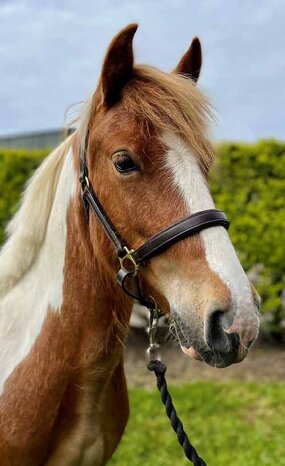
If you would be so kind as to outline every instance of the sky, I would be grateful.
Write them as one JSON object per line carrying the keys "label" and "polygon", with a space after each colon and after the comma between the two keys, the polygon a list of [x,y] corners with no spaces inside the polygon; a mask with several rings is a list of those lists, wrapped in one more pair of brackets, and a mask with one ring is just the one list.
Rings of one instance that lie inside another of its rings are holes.
{"label": "sky", "polygon": [[139,22],[139,28],[135,37],[135,54],[137,62],[149,64],[166,71],[172,71],[196,34],[200,38],[203,50],[203,65],[199,86],[207,95],[215,108],[218,122],[212,129],[213,139],[253,141],[266,138],[285,139],[285,0],[57,0],[0,0],[0,60],[1,82],[0,89],[0,135],[11,134],[62,127],[65,120],[65,112],[69,106],[87,98],[95,89],[106,49],[113,36],[123,27],[132,22]]}

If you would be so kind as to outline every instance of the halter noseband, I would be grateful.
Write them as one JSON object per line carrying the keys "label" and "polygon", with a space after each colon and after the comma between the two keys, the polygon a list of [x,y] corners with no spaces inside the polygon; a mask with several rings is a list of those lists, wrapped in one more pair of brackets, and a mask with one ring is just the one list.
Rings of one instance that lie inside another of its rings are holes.
{"label": "halter noseband", "polygon": [[[89,208],[91,208],[102,225],[106,234],[115,247],[119,261],[120,267],[116,278],[118,283],[127,294],[137,300],[141,304],[153,310],[155,303],[152,297],[146,298],[141,294],[138,279],[138,274],[140,267],[146,264],[150,259],[166,250],[172,245],[185,238],[198,233],[207,228],[218,226],[222,226],[228,230],[230,224],[224,212],[215,209],[211,209],[198,212],[182,219],[153,236],[141,246],[135,250],[129,248],[116,229],[100,202],[88,178],[87,154],[88,142],[88,134],[87,134],[84,147],[80,153],[80,175],[79,180],[81,184],[81,195],[85,210],[87,221],[89,217]],[[128,277],[132,279],[132,290],[127,285]]]}

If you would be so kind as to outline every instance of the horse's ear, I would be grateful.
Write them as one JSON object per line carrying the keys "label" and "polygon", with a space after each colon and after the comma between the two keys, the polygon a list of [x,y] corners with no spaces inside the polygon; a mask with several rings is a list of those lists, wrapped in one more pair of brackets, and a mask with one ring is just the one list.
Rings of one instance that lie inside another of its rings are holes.
{"label": "horse's ear", "polygon": [[192,41],[192,42],[189,48],[183,56],[174,71],[174,72],[188,76],[196,83],[199,77],[202,64],[202,52],[200,40],[196,36]]}
{"label": "horse's ear", "polygon": [[115,103],[120,97],[122,89],[132,76],[134,67],[133,42],[133,38],[138,26],[137,24],[130,24],[122,30],[115,36],[110,45],[106,54],[103,65],[101,75],[101,86],[103,98],[103,103],[109,106]]}

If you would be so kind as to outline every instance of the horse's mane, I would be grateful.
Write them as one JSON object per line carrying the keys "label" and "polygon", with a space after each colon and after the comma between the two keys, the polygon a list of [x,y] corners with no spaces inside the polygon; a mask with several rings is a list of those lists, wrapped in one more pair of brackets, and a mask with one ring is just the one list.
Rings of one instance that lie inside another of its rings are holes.
{"label": "horse's mane", "polygon": [[21,205],[18,211],[7,226],[6,230],[8,239],[0,251],[0,296],[4,294],[17,283],[30,267],[33,263],[44,240],[58,182],[65,156],[71,146],[72,136],[70,136],[48,156],[36,171],[28,183],[25,191],[22,197]]}

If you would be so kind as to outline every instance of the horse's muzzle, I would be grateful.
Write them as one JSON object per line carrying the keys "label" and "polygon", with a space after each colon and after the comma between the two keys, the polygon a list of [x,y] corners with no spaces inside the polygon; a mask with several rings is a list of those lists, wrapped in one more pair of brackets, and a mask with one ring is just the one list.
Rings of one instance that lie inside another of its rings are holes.
{"label": "horse's muzzle", "polygon": [[212,366],[222,368],[242,361],[248,353],[248,350],[253,341],[249,342],[246,346],[242,343],[240,336],[236,333],[228,333],[226,329],[223,325],[223,320],[218,312],[214,316],[205,323],[204,328],[195,328],[187,326],[181,318],[175,319],[175,332],[184,353],[197,360],[201,360]]}

